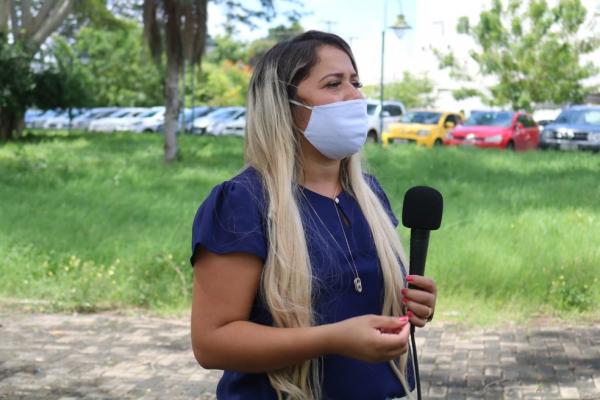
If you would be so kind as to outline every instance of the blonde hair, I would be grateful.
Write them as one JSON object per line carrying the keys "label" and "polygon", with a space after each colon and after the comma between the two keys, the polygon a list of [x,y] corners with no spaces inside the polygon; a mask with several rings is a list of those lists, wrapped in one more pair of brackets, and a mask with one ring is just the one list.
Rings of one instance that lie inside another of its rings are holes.
{"label": "blonde hair", "polygon": [[[302,221],[294,189],[303,174],[301,147],[288,100],[295,96],[295,86],[308,75],[312,66],[317,62],[316,51],[322,45],[333,45],[348,53],[356,71],[356,65],[348,45],[339,36],[311,30],[287,42],[279,43],[266,53],[258,64],[251,79],[248,96],[245,153],[246,164],[256,169],[260,174],[268,204],[267,219],[268,255],[261,277],[261,295],[273,318],[276,327],[307,327],[315,324],[312,300],[312,270]],[[370,227],[380,262],[384,283],[383,315],[396,316],[403,314],[399,294],[404,285],[400,262],[406,265],[404,252],[395,229],[379,199],[365,180],[359,154],[342,160],[340,175],[343,189],[355,197]],[[267,374],[279,398],[300,399],[319,399],[321,395],[321,359],[314,359]],[[407,354],[396,360],[389,364],[408,394],[409,388],[405,378]]]}

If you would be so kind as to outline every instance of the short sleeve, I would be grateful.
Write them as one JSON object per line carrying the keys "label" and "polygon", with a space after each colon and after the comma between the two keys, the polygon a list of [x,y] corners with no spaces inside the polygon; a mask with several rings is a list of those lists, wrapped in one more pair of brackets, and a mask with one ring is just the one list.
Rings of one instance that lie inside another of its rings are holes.
{"label": "short sleeve", "polygon": [[398,226],[399,222],[396,216],[393,211],[389,200],[386,194],[381,186],[375,177],[371,175],[365,175],[365,179],[371,188],[380,200],[384,208],[388,214],[395,228]]}
{"label": "short sleeve", "polygon": [[215,187],[199,208],[194,219],[192,230],[192,254],[190,261],[193,265],[195,252],[199,245],[214,253],[221,254],[240,252],[256,255],[264,261],[267,257],[267,244],[261,209],[260,198],[244,183],[231,181],[227,181]]}

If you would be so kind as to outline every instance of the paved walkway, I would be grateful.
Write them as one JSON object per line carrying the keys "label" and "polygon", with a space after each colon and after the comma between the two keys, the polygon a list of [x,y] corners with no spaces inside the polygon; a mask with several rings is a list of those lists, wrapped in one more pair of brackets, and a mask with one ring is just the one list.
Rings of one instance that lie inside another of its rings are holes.
{"label": "paved walkway", "polygon": [[[32,314],[0,311],[0,399],[213,399],[220,372],[203,370],[195,361],[190,348],[188,320],[181,320],[122,316],[107,314],[80,315]],[[600,323],[583,326],[567,326],[547,323],[530,329],[510,328],[502,331],[462,330],[456,325],[438,323],[418,331],[418,347],[422,350],[420,357],[424,399],[440,398],[453,399],[600,399]]]}

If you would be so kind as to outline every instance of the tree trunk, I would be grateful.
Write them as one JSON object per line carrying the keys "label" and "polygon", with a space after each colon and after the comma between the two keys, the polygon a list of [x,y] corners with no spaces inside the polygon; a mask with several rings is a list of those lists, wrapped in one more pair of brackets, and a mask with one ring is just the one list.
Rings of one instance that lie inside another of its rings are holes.
{"label": "tree trunk", "polygon": [[24,128],[24,113],[7,113],[0,110],[0,140],[4,141],[14,139],[20,137]]}
{"label": "tree trunk", "polygon": [[166,164],[172,162],[176,157],[178,152],[177,143],[177,121],[179,110],[179,99],[178,95],[179,73],[180,68],[175,59],[175,57],[168,57],[167,66],[165,87],[166,103],[164,132],[165,138],[165,142],[164,146],[165,152],[164,156]]}

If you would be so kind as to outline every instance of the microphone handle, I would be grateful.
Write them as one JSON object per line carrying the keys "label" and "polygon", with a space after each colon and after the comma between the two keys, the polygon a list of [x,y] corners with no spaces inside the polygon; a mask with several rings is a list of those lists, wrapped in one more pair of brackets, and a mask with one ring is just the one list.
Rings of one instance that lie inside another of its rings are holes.
{"label": "microphone handle", "polygon": [[[411,229],[410,248],[410,264],[409,273],[412,275],[419,275],[423,277],[424,273],[429,239],[430,231],[423,229]],[[408,288],[415,289],[419,289],[410,284]]]}

